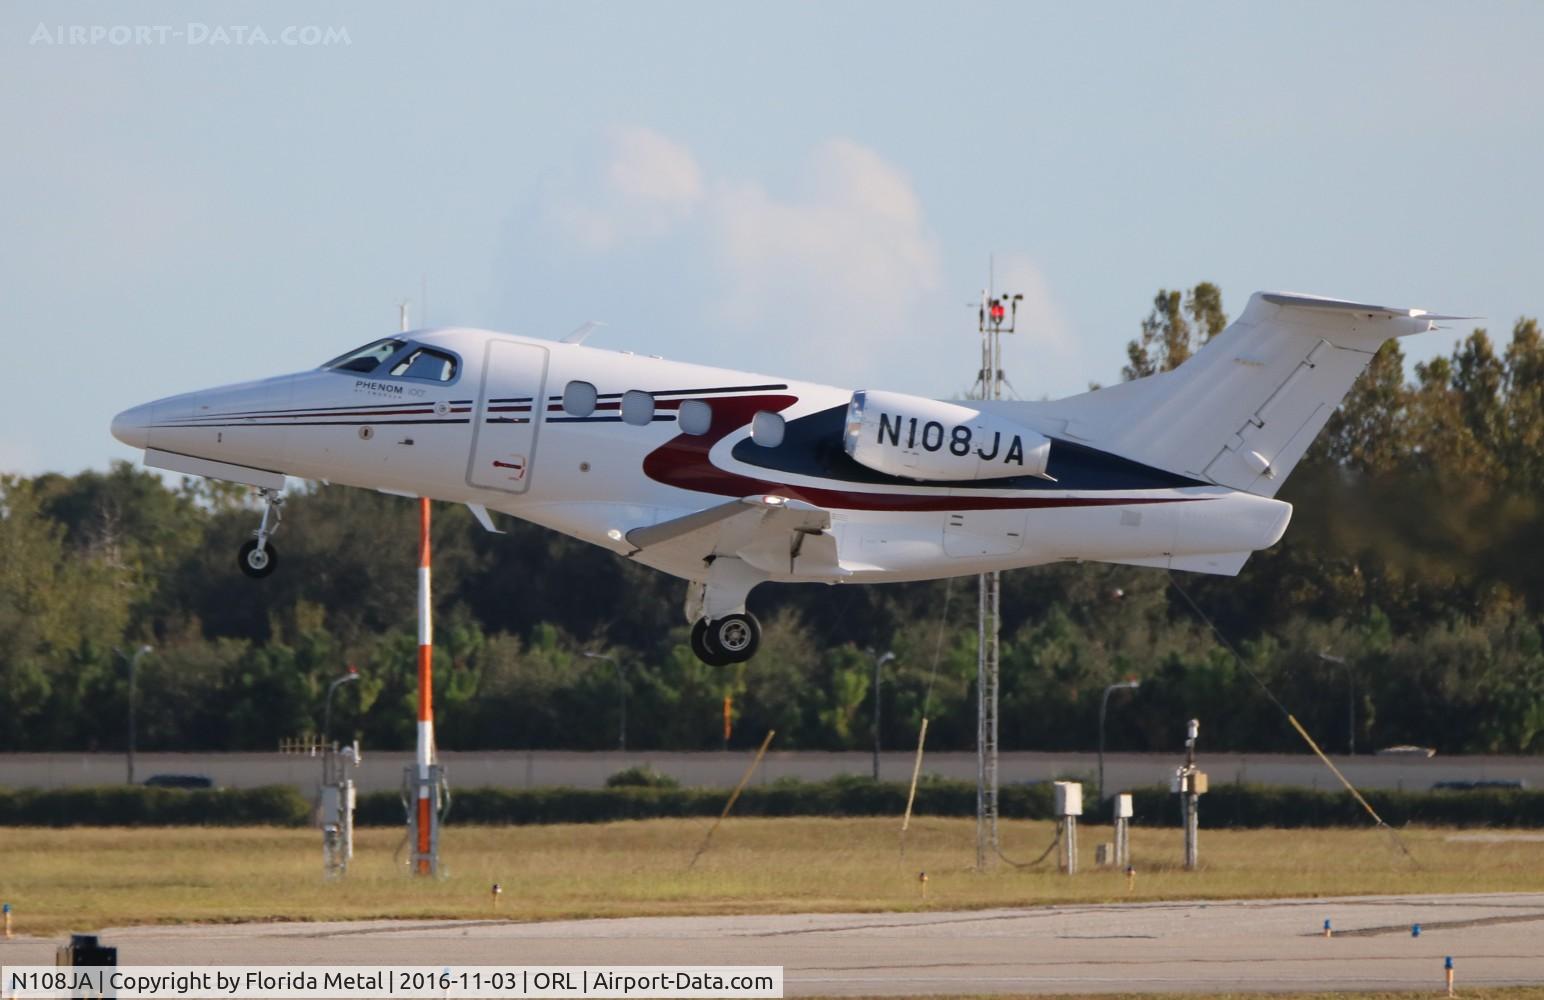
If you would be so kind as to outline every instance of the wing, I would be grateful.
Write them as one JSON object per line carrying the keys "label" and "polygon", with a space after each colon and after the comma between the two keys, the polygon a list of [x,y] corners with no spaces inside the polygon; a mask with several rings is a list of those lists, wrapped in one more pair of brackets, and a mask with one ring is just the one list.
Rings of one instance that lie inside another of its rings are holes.
{"label": "wing", "polygon": [[647,550],[650,555],[706,560],[720,556],[738,557],[747,564],[768,573],[819,576],[841,575],[829,511],[801,501],[773,495],[758,495],[738,499],[663,522],[630,530],[625,537],[634,548],[633,556]]}

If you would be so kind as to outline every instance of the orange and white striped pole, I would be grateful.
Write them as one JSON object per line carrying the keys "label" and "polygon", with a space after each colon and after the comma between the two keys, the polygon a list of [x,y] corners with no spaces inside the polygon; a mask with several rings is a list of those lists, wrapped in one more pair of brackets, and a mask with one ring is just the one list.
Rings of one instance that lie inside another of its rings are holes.
{"label": "orange and white striped pole", "polygon": [[417,875],[433,875],[431,828],[435,818],[430,786],[431,768],[434,762],[433,706],[432,701],[432,635],[430,526],[431,522],[430,500],[424,496],[419,503],[420,537],[420,555],[418,571],[418,711],[416,760],[419,780],[417,794],[416,833]]}

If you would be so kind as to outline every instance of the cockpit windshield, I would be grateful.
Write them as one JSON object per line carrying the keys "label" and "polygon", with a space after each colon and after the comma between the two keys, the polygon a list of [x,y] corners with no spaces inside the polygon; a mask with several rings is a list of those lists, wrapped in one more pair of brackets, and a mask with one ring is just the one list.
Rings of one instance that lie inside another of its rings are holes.
{"label": "cockpit windshield", "polygon": [[370,373],[398,352],[405,345],[404,341],[392,338],[386,338],[340,356],[322,366],[324,369]]}
{"label": "cockpit windshield", "polygon": [[442,382],[449,382],[455,377],[456,360],[446,353],[426,348],[419,348],[401,359],[393,366],[389,374],[394,377],[403,377]]}

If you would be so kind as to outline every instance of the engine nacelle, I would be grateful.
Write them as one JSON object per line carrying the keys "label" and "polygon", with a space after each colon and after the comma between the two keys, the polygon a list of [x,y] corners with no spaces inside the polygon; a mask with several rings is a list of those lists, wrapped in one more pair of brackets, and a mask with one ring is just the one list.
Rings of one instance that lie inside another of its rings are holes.
{"label": "engine nacelle", "polygon": [[892,392],[863,390],[854,393],[848,409],[844,443],[847,453],[859,463],[878,472],[925,481],[980,480],[1029,475],[1052,480],[1046,472],[1052,443],[1046,436],[971,407]]}

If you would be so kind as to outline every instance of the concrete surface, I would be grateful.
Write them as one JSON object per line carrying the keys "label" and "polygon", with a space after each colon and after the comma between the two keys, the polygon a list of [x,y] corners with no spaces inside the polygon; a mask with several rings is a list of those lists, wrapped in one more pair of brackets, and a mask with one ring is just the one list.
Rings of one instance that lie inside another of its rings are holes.
{"label": "concrete surface", "polygon": [[[1460,993],[1465,986],[1544,982],[1544,894],[1467,895],[1119,904],[898,914],[667,917],[530,923],[502,921],[410,921],[145,927],[103,931],[104,943],[118,945],[121,964],[602,965],[783,965],[788,996],[1151,991],[1232,991],[1441,989],[1444,956],[1454,956]],[[24,939],[0,943],[0,964],[51,964],[54,940]],[[1328,917],[1338,933],[1327,941],[1320,930]],[[1424,925],[1419,939],[1409,933],[1413,922]]]}
{"label": "concrete surface", "polygon": [[[608,776],[633,765],[649,765],[689,786],[732,787],[740,778],[750,758],[749,750],[724,753],[511,751],[440,754],[454,787],[602,786]],[[1358,787],[1424,790],[1445,780],[1521,780],[1531,788],[1544,788],[1544,757],[1475,756],[1422,758],[1362,755],[1333,759]],[[225,788],[289,783],[311,795],[320,777],[320,759],[271,753],[140,753],[135,772],[139,781],[159,772],[207,774]],[[125,783],[126,771],[123,754],[0,754],[0,787],[63,787]],[[1341,787],[1312,754],[1202,754],[1198,760],[1216,784],[1238,781],[1328,789]],[[873,761],[869,753],[770,752],[756,779],[764,784],[785,777],[819,780],[842,774],[870,776]],[[1096,754],[1008,752],[999,757],[1002,783],[1035,782],[1064,777],[1092,781],[1097,773]],[[1106,781],[1111,790],[1167,783],[1182,754],[1107,754]],[[355,774],[361,791],[397,790],[412,752],[377,753],[364,747],[364,764]],[[928,753],[923,764],[925,772],[974,782],[976,775],[975,753]],[[881,777],[891,780],[908,781],[914,759],[911,751],[881,754]]]}

